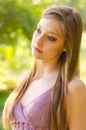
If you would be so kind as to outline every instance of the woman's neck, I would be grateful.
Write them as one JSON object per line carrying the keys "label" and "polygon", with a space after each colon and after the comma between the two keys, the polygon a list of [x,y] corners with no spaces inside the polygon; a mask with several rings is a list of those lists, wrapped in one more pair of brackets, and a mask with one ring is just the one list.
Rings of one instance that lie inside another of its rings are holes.
{"label": "woman's neck", "polygon": [[39,76],[37,77],[47,77],[45,78],[49,77],[48,78],[54,75],[57,75],[58,69],[57,65],[55,61],[45,61],[39,60],[38,62],[37,60],[36,74],[37,75]]}

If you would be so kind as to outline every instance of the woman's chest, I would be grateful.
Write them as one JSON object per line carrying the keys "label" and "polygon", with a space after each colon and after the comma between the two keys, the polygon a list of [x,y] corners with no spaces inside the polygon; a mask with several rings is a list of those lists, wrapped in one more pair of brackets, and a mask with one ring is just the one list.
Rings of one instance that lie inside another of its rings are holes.
{"label": "woman's chest", "polygon": [[28,88],[23,96],[21,100],[21,103],[23,107],[27,106],[27,104],[29,104],[31,102],[45,93],[46,93],[50,88],[51,90],[54,85],[54,81],[49,80],[45,79],[47,80],[41,79],[39,80],[34,80],[28,87]]}

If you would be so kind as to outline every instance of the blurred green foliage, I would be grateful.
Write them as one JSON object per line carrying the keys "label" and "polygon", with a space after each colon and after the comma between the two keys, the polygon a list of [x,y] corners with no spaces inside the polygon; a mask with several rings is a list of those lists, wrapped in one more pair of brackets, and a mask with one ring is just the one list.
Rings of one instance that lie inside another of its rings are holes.
{"label": "blurred green foliage", "polygon": [[24,34],[24,35],[27,39],[31,39],[32,34],[35,23],[35,20],[31,12],[31,7],[30,9],[29,5],[21,3],[16,0],[2,0],[4,1],[0,1],[0,44],[5,43],[13,45],[17,44],[17,39],[19,35]]}

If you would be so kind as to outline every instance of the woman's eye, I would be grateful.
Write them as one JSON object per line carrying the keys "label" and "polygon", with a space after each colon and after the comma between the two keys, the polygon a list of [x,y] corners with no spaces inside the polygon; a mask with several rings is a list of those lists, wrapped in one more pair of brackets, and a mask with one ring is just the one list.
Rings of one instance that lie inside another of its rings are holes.
{"label": "woman's eye", "polygon": [[41,30],[38,28],[36,29],[37,33],[41,33]]}
{"label": "woman's eye", "polygon": [[53,37],[49,36],[48,35],[48,39],[51,41],[56,41],[57,39]]}

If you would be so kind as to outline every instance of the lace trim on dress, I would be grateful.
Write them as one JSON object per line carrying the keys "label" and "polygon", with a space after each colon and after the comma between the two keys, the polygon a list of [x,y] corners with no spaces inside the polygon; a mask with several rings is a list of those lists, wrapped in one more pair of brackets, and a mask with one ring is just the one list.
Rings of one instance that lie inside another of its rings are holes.
{"label": "lace trim on dress", "polygon": [[12,130],[38,130],[36,129],[41,130],[50,130],[50,128],[41,126],[34,126],[29,122],[30,123],[25,122],[13,121],[11,123]]}

